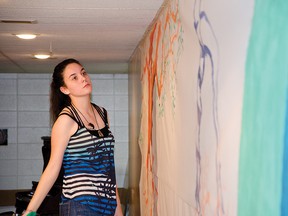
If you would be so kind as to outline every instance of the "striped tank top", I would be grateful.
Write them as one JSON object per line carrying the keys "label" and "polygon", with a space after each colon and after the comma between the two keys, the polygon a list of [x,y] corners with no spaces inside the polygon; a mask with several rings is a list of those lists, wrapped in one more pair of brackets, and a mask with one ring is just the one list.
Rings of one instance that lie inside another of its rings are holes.
{"label": "striped tank top", "polygon": [[105,137],[98,137],[97,130],[90,130],[85,127],[76,109],[72,106],[67,107],[70,112],[62,111],[60,115],[64,114],[70,116],[78,125],[78,129],[75,134],[71,136],[67,147],[64,154],[63,163],[64,174],[63,179],[62,197],[61,198],[63,203],[72,200],[76,201],[88,206],[95,211],[95,215],[113,215],[117,206],[116,197],[116,181],[114,159],[114,138],[109,128],[107,117],[107,112],[103,107],[102,109],[96,105],[92,104],[98,112],[105,124],[104,128],[100,129],[104,136]]}

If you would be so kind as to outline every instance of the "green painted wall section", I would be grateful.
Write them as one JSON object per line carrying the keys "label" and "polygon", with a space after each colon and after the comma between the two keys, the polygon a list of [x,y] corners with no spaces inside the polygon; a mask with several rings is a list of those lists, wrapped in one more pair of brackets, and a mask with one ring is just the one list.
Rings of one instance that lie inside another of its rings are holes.
{"label": "green painted wall section", "polygon": [[287,85],[288,77],[288,9],[288,0],[255,0],[254,15],[248,50],[246,65],[243,108],[242,117],[242,125],[240,151],[239,172],[238,203],[238,216],[274,216],[281,215],[281,202],[283,151],[284,139]]}

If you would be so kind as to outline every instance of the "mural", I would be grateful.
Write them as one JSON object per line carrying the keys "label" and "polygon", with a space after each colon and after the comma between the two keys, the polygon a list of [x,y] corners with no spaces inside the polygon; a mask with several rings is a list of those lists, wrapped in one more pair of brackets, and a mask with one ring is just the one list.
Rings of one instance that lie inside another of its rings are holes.
{"label": "mural", "polygon": [[[142,164],[146,164],[141,171],[141,185],[140,192],[142,196],[142,215],[157,215],[157,199],[158,195],[157,166],[157,152],[155,140],[153,140],[153,121],[155,118],[153,115],[153,108],[156,99],[158,108],[157,116],[161,116],[165,111],[164,104],[168,93],[172,98],[172,102],[169,106],[173,109],[175,106],[174,98],[176,89],[175,78],[177,59],[180,54],[182,46],[182,40],[181,35],[183,30],[179,19],[178,4],[176,0],[175,4],[170,4],[163,12],[161,18],[156,21],[152,28],[146,43],[144,44],[142,49],[148,50],[143,54],[144,62],[142,74],[142,108],[141,127],[139,143],[142,155]],[[165,88],[169,79],[169,88]]]}
{"label": "mural", "polygon": [[[140,181],[140,193],[141,215],[225,215],[224,199],[222,191],[220,149],[219,139],[217,85],[219,46],[212,26],[200,0],[195,0],[181,6],[183,13],[186,7],[193,11],[192,16],[183,14],[181,19],[179,7],[180,1],[169,1],[153,25],[144,43],[140,45],[141,55],[140,60],[142,69],[141,76],[142,95],[141,100],[141,124],[139,136],[139,142],[142,158],[142,165]],[[182,188],[177,193],[177,188],[186,181],[190,183],[189,188]],[[190,90],[186,89],[183,82],[183,77],[187,78],[188,86],[196,86]],[[183,127],[187,128],[191,136],[183,139]],[[186,116],[183,115],[185,107],[191,107]],[[182,60],[189,56],[191,58],[187,65]],[[181,161],[179,157],[188,158],[188,164]],[[184,50],[186,46],[192,46],[194,50]],[[190,167],[190,172],[184,171],[185,166]],[[177,201],[181,206],[181,210],[176,206]],[[189,68],[190,62],[194,62],[194,66]],[[189,75],[192,79],[190,80],[184,75]],[[182,96],[183,92],[185,96],[184,103]],[[187,120],[190,124],[183,125]],[[172,175],[175,179],[170,179]]]}
{"label": "mural", "polygon": [[[205,215],[205,205],[210,204],[206,202],[210,196],[210,192],[208,191],[201,193],[202,188],[201,187],[201,170],[202,165],[201,140],[202,133],[207,133],[201,130],[202,126],[203,104],[202,102],[203,98],[203,85],[204,79],[207,79],[207,76],[210,76],[210,85],[212,86],[208,88],[212,91],[207,94],[211,94],[211,99],[212,101],[210,107],[207,109],[211,109],[213,122],[212,123],[214,128],[215,138],[210,144],[215,145],[215,164],[216,174],[217,204],[217,215],[224,215],[224,210],[221,177],[221,163],[219,157],[219,143],[218,124],[217,101],[217,75],[218,69],[216,64],[214,60],[215,56],[214,55],[218,54],[218,45],[216,37],[210,22],[206,13],[201,6],[202,0],[195,0],[193,16],[194,16],[194,28],[197,35],[197,39],[199,43],[200,49],[200,53],[199,66],[197,74],[197,109],[198,137],[196,141],[196,183],[195,196],[197,212],[198,215]],[[211,47],[209,47],[210,40],[206,40],[211,38],[202,35],[210,33],[216,45],[216,52],[212,53]],[[210,182],[213,179],[209,179]]]}
{"label": "mural", "polygon": [[287,59],[288,55],[288,44],[287,40],[288,32],[288,26],[280,24],[286,22],[288,9],[288,1],[282,1],[276,2],[269,0],[257,0],[255,5],[253,23],[247,57],[242,122],[241,147],[239,166],[238,216],[255,215],[288,215],[287,208],[288,204],[287,195],[287,141],[286,117],[287,113],[288,67]]}
{"label": "mural", "polygon": [[288,12],[288,2],[267,0],[251,0],[217,2],[210,0],[169,0],[163,5],[149,31],[132,57],[131,63],[133,70],[141,70],[141,81],[132,80],[141,86],[141,98],[133,103],[141,104],[141,117],[138,143],[141,151],[140,201],[141,215],[182,216],[265,215],[287,215],[288,141],[287,121],[288,75],[288,63],[286,59],[288,55],[288,26],[284,25]]}

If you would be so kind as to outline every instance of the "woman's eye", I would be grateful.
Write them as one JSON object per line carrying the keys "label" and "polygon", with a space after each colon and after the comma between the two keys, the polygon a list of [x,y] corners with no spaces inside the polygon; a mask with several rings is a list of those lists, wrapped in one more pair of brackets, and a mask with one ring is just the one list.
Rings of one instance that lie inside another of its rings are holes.
{"label": "woman's eye", "polygon": [[74,76],[73,75],[72,80],[77,80],[77,78],[78,77]]}

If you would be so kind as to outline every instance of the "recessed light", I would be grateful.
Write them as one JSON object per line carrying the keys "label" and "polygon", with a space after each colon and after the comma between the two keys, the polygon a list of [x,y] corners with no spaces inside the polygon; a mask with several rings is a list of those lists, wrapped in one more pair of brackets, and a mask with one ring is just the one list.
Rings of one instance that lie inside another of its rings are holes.
{"label": "recessed light", "polygon": [[38,59],[47,59],[51,56],[48,54],[35,54],[34,57]]}
{"label": "recessed light", "polygon": [[35,34],[16,34],[17,37],[23,39],[32,39],[36,38],[37,35]]}

